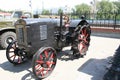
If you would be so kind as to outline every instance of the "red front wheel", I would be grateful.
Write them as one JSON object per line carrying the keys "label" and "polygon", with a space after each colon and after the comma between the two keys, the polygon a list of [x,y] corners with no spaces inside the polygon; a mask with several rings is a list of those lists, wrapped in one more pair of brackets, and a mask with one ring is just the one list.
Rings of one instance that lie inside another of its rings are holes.
{"label": "red front wheel", "polygon": [[35,55],[33,56],[32,65],[33,74],[38,78],[41,79],[48,77],[51,73],[55,67],[56,66],[57,58],[56,52],[53,48],[49,47],[46,47],[39,49]]}

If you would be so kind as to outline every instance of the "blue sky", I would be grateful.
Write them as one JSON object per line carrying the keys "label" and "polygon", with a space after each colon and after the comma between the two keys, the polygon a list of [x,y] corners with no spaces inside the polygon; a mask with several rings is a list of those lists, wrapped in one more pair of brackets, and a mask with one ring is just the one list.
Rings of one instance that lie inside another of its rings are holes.
{"label": "blue sky", "polygon": [[[91,1],[94,1],[92,0],[31,0],[32,2],[32,9],[35,10],[44,8],[45,9],[57,8],[61,8],[62,6],[62,8],[66,6],[66,5],[71,8],[72,8],[76,5],[78,4],[85,3],[90,4]],[[25,10],[31,10],[30,6],[29,5],[29,0],[0,0],[1,4],[0,5],[0,9],[5,10],[14,10],[18,9]],[[108,0],[111,1],[119,1],[117,0]]]}

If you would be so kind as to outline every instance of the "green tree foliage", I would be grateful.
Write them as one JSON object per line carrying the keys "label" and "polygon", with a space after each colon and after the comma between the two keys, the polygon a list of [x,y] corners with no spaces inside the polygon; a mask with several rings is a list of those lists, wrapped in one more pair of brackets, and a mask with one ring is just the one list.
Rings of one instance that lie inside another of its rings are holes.
{"label": "green tree foliage", "polygon": [[91,9],[92,8],[88,5],[83,3],[84,4],[77,5],[75,6],[76,10],[76,14],[87,13],[89,13]]}
{"label": "green tree foliage", "polygon": [[118,1],[112,3],[115,4],[117,6],[118,10],[116,15],[116,19],[119,20],[120,20],[120,2]]}
{"label": "green tree foliage", "polygon": [[0,9],[0,12],[4,12],[13,13],[13,11],[7,11]]}
{"label": "green tree foliage", "polygon": [[120,2],[118,1],[112,3],[115,5],[116,5],[118,11],[116,12],[120,13]]}
{"label": "green tree foliage", "polygon": [[98,8],[97,6],[98,12],[102,12],[106,13],[110,12],[108,13],[113,12],[117,12],[118,8],[115,4],[114,5],[112,1],[111,3],[109,0],[102,0],[102,1],[98,3]]}
{"label": "green tree foliage", "polygon": [[74,19],[76,19],[80,17],[76,15],[76,11],[73,7],[71,10],[72,10],[71,14],[71,18]]}
{"label": "green tree foliage", "polygon": [[[75,12],[75,14],[77,14],[78,16],[74,16],[74,18],[80,18],[81,17],[81,15],[85,15],[86,18],[88,18],[87,14],[89,14],[91,10],[91,6],[88,5],[83,3],[83,4],[77,5],[75,6],[75,11],[74,12]],[[74,10],[74,9],[73,9]]]}
{"label": "green tree foliage", "polygon": [[50,13],[50,11],[49,10],[45,10],[45,8],[42,12],[43,15],[49,15]]}
{"label": "green tree foliage", "polygon": [[99,19],[113,19],[116,15],[117,14],[114,14],[118,12],[118,8],[114,3],[109,1],[110,0],[102,0],[102,1],[98,3],[97,8],[98,12],[97,10],[97,14],[96,18]]}
{"label": "green tree foliage", "polygon": [[61,15],[59,14],[64,12],[63,11],[60,7],[58,10],[58,14]]}
{"label": "green tree foliage", "polygon": [[5,11],[1,9],[0,9],[0,12],[7,12],[9,11]]}
{"label": "green tree foliage", "polygon": [[76,12],[77,11],[73,8],[70,10],[72,10],[71,14],[75,14]]}
{"label": "green tree foliage", "polygon": [[0,11],[2,11],[1,8]]}

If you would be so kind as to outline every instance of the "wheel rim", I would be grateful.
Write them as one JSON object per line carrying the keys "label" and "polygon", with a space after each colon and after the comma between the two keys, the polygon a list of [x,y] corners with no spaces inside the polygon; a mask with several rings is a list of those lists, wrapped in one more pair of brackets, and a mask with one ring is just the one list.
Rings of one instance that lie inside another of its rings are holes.
{"label": "wheel rim", "polygon": [[[18,64],[23,63],[26,59],[25,55],[23,55],[20,53],[20,50],[17,46],[16,42],[10,44],[9,45],[7,49],[6,54],[8,61],[14,64]],[[25,54],[25,52],[23,53]]]}
{"label": "wheel rim", "polygon": [[35,57],[37,57],[35,61],[34,70],[34,74],[39,78],[44,78],[50,75],[54,68],[56,64],[56,60],[57,60],[55,51],[51,48],[47,48],[43,50],[40,54]]}

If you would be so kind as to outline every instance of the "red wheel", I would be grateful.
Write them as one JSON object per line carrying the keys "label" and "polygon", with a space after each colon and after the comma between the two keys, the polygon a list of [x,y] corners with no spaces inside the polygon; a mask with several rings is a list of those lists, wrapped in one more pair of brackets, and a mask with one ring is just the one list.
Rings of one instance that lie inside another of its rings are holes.
{"label": "red wheel", "polygon": [[49,47],[46,47],[42,48],[38,51],[37,52],[33,57],[32,63],[32,67],[33,73],[37,78],[42,79],[48,77],[51,73],[55,67],[57,61],[57,57],[56,52],[53,48]]}
{"label": "red wheel", "polygon": [[83,27],[82,26],[81,31],[78,37],[79,42],[78,43],[78,48],[79,52],[81,55],[85,55],[87,50],[88,50],[88,45],[89,43],[87,39],[89,35],[87,32],[87,27]]}
{"label": "red wheel", "polygon": [[17,45],[17,42],[15,41],[11,43],[10,43],[7,48],[6,51],[6,56],[9,62],[13,63],[14,64],[19,64],[25,62],[27,60],[26,57],[26,53],[22,50],[19,49]]}

